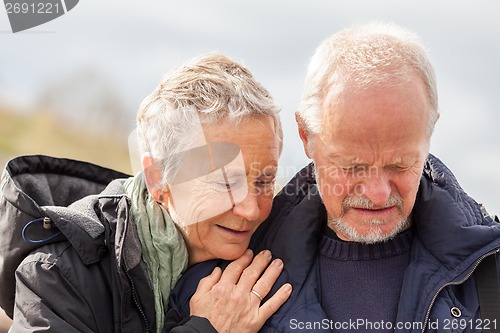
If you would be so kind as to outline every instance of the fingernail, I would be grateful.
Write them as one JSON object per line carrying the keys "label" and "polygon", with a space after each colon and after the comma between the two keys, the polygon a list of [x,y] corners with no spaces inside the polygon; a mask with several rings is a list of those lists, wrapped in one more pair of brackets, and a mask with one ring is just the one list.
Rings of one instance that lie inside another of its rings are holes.
{"label": "fingernail", "polygon": [[276,267],[281,268],[283,265],[283,263],[281,259],[275,259],[273,263]]}
{"label": "fingernail", "polygon": [[251,256],[253,253],[251,249],[247,249],[245,252],[246,257],[247,256]]}
{"label": "fingernail", "polygon": [[264,257],[269,258],[273,257],[272,256],[271,252],[268,250],[263,250],[261,253]]}
{"label": "fingernail", "polygon": [[288,283],[284,285],[284,291],[288,293],[290,293],[292,290],[292,286]]}

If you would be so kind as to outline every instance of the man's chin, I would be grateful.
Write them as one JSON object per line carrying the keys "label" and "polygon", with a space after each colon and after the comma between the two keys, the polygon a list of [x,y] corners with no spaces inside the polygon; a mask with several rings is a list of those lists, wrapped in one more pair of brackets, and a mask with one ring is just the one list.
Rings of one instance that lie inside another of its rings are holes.
{"label": "man's chin", "polygon": [[367,244],[372,244],[386,241],[393,237],[393,233],[383,233],[381,229],[376,226],[367,231],[359,232],[355,231],[349,235],[350,241],[355,242]]}
{"label": "man's chin", "polygon": [[409,228],[410,224],[408,219],[401,220],[394,224],[378,220],[367,222],[362,225],[358,225],[354,226],[340,219],[341,220],[330,220],[328,223],[330,227],[334,230],[339,238],[346,241],[356,242],[360,243],[371,244],[388,241],[401,232]]}

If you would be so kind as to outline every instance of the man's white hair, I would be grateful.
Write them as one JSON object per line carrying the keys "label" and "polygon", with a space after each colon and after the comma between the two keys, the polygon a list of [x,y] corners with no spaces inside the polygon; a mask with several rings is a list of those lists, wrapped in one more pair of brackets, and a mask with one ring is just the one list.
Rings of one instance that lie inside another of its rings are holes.
{"label": "man's white hair", "polygon": [[194,130],[202,124],[212,124],[224,118],[236,123],[250,117],[258,117],[267,116],[272,117],[275,126],[276,134],[281,146],[282,138],[282,130],[279,115],[280,109],[269,93],[260,83],[256,81],[251,72],[241,64],[221,54],[211,53],[194,58],[167,75],[160,84],[140,105],[137,117],[137,128],[139,148],[142,154],[149,153],[163,172],[162,186],[175,176],[180,160],[181,153],[188,147],[193,147],[193,141],[197,139]]}
{"label": "man's white hair", "polygon": [[366,24],[356,25],[339,32],[324,41],[316,50],[310,61],[303,94],[299,108],[299,119],[309,133],[318,133],[322,130],[321,121],[321,110],[327,96],[332,93],[337,94],[347,85],[363,88],[375,84],[382,84],[397,85],[403,81],[417,77],[421,78],[425,86],[430,107],[427,128],[427,133],[429,140],[436,122],[439,117],[437,89],[434,70],[424,48],[421,44],[417,35],[391,23],[372,22]]}

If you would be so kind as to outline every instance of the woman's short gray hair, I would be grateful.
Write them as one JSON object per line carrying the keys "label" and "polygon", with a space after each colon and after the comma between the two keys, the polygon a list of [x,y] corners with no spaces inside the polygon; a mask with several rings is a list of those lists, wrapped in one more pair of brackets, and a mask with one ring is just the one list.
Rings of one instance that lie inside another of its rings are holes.
{"label": "woman's short gray hair", "polygon": [[429,139],[439,116],[437,90],[434,70],[424,48],[421,44],[417,35],[401,28],[395,24],[375,22],[366,24],[353,26],[335,34],[323,42],[316,50],[309,64],[304,90],[298,113],[307,131],[317,133],[321,131],[321,109],[327,95],[332,91],[341,91],[346,84],[352,84],[358,87],[364,87],[374,84],[398,84],[410,77],[420,76],[425,85],[430,106],[427,129]]}
{"label": "woman's short gray hair", "polygon": [[163,184],[174,177],[177,170],[181,153],[191,146],[196,138],[193,131],[202,124],[212,124],[224,118],[229,119],[236,123],[249,117],[271,116],[275,126],[277,139],[282,142],[282,130],[279,114],[280,109],[275,102],[268,91],[257,81],[246,67],[224,55],[216,53],[211,53],[194,58],[170,73],[162,80],[160,84],[140,105],[137,117],[137,125],[138,141],[141,152],[150,154],[163,172]]}

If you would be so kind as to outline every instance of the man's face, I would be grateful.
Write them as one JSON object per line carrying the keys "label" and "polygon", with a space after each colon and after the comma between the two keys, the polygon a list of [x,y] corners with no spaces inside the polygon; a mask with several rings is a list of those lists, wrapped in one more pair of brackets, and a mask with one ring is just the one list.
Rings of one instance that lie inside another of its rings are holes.
{"label": "man's face", "polygon": [[[236,125],[225,119],[215,124],[202,126],[207,145],[198,149],[203,152],[198,162],[189,157],[186,167],[181,167],[178,177],[189,180],[170,186],[169,211],[176,222],[183,227],[190,255],[190,264],[215,258],[233,260],[241,256],[248,247],[252,234],[270,213],[274,191],[274,184],[279,156],[279,144],[274,125],[270,117],[248,118]],[[193,179],[189,179],[192,172],[199,173],[198,168],[202,164],[211,165],[210,172],[201,174]]]}
{"label": "man's face", "polygon": [[304,143],[313,138],[313,152],[306,151],[315,162],[316,174],[319,189],[328,214],[329,227],[343,240],[369,243],[382,241],[409,227],[409,216],[414,205],[424,162],[428,152],[428,139],[426,133],[427,113],[429,108],[423,84],[420,79],[415,78],[394,86],[374,86],[363,89],[347,88],[335,96],[326,96],[322,111],[322,131],[310,138],[302,132]]}

